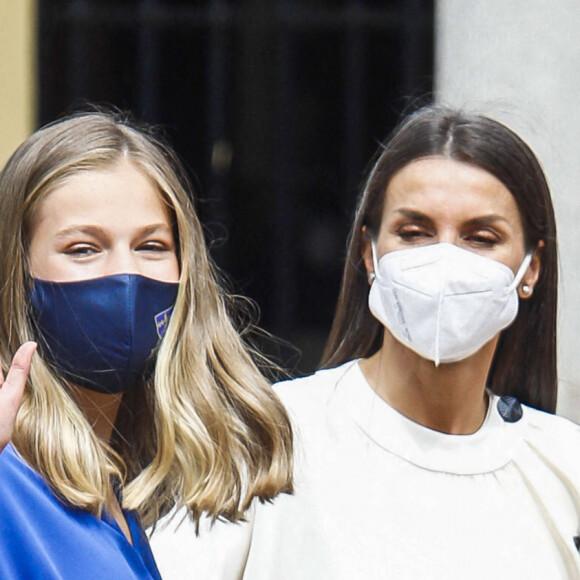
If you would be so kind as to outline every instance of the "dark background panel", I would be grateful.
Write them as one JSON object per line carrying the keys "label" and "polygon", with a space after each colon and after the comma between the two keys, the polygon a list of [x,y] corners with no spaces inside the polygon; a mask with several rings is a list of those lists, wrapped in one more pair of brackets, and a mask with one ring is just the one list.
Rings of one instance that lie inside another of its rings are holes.
{"label": "dark background panel", "polygon": [[299,359],[290,348],[281,347],[282,360],[294,372],[309,372],[317,365],[331,322],[339,286],[348,230],[365,167],[378,145],[413,99],[431,94],[433,59],[433,0],[204,0],[39,0],[39,126],[90,101],[133,111],[138,119],[161,125],[187,167],[196,188],[197,208],[208,233],[212,255],[219,266],[228,273],[234,289],[254,299],[261,311],[260,324],[268,331],[297,347],[302,354]]}

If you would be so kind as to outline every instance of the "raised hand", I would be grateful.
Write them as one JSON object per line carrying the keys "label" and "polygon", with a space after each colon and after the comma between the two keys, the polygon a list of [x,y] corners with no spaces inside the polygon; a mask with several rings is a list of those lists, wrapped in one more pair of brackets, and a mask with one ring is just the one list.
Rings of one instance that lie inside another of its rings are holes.
{"label": "raised hand", "polygon": [[13,358],[11,366],[5,380],[0,365],[0,452],[10,440],[18,410],[22,399],[24,389],[28,376],[31,364],[32,357],[37,347],[36,342],[26,342],[18,349]]}

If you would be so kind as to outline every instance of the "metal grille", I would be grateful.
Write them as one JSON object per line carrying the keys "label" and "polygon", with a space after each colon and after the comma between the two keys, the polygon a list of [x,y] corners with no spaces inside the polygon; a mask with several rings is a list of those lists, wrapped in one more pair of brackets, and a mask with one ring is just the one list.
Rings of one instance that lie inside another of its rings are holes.
{"label": "metal grille", "polygon": [[313,369],[330,325],[339,284],[347,232],[364,165],[411,98],[430,93],[432,86],[433,0],[302,0],[190,1],[132,0],[39,0],[40,125],[87,101],[110,104],[133,111],[139,119],[163,125],[197,184],[198,210],[208,229],[215,260],[231,275],[235,289],[254,298],[262,310],[261,324],[271,332],[297,345],[303,352],[300,371]]}

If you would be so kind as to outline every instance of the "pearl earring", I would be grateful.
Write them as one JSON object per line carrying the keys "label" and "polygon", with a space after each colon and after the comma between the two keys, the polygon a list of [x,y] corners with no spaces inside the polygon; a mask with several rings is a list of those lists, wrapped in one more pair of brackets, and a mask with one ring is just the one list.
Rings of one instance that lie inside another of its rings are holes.
{"label": "pearl earring", "polygon": [[522,283],[521,289],[522,293],[526,296],[530,295],[531,291],[531,287],[528,284],[524,283],[523,285]]}
{"label": "pearl earring", "polygon": [[368,281],[371,283],[375,280],[376,276],[374,272],[370,272],[368,275]]}

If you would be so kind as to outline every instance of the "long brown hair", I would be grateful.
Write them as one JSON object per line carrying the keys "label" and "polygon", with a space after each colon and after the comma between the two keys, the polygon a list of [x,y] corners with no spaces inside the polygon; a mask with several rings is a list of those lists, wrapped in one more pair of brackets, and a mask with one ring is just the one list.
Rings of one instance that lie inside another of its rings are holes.
{"label": "long brown hair", "polygon": [[348,243],[346,263],[334,321],[321,363],[323,367],[335,366],[354,358],[370,356],[380,348],[384,327],[373,317],[368,308],[368,282],[361,255],[362,228],[377,232],[380,225],[387,186],[395,173],[411,162],[418,159],[436,155],[471,164],[487,171],[501,181],[513,195],[521,216],[527,251],[535,249],[541,239],[544,243],[539,280],[530,299],[521,301],[518,316],[512,325],[501,333],[488,378],[488,387],[499,395],[510,394],[531,406],[551,412],[555,412],[557,392],[556,320],[557,316],[557,250],[555,218],[548,185],[540,164],[529,146],[507,126],[481,115],[470,114],[440,106],[427,106],[407,117],[394,131],[389,139],[378,151],[361,193]]}

